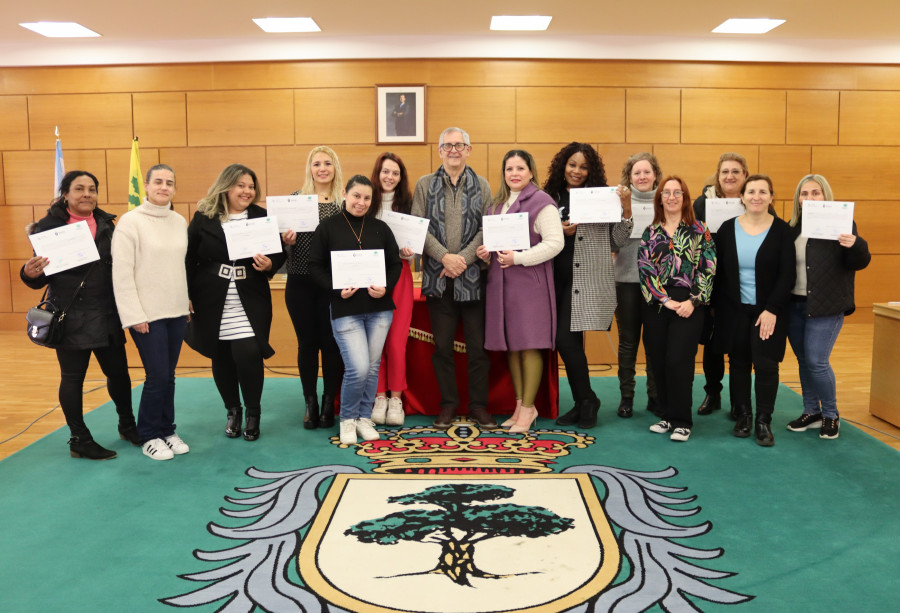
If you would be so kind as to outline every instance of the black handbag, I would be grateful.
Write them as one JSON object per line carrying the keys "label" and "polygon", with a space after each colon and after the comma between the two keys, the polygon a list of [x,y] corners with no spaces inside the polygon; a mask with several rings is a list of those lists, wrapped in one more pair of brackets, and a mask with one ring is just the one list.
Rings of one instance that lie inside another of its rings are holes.
{"label": "black handbag", "polygon": [[29,309],[26,315],[28,338],[37,345],[51,348],[57,346],[62,340],[64,336],[65,322],[67,312],[75,302],[94,266],[92,264],[65,309],[59,310],[52,301],[46,300],[47,291],[46,289],[39,304]]}

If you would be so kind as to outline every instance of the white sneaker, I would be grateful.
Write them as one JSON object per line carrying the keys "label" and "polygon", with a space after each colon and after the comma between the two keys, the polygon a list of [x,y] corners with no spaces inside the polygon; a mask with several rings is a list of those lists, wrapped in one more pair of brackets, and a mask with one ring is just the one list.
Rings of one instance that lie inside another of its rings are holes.
{"label": "white sneaker", "polygon": [[377,424],[381,425],[385,424],[387,408],[388,408],[388,400],[386,397],[376,396],[371,417],[371,421]]}
{"label": "white sneaker", "polygon": [[380,440],[380,435],[374,427],[375,425],[371,419],[361,418],[356,421],[356,434],[360,436],[365,441]]}
{"label": "white sneaker", "polygon": [[675,428],[670,436],[670,440],[680,442],[686,442],[689,438],[692,431],[688,428],[678,427],[680,428]]}
{"label": "white sneaker", "polygon": [[[404,422],[405,414],[402,401],[400,397],[391,397],[389,400],[385,424],[389,426],[402,426]],[[373,415],[373,422],[374,418],[374,412]]]}
{"label": "white sneaker", "polygon": [[165,443],[172,452],[176,455],[180,455],[188,453],[190,450],[189,446],[176,434],[172,434],[164,439]]}
{"label": "white sneaker", "polygon": [[149,440],[142,445],[143,454],[155,460],[171,460],[174,456],[173,451],[168,447],[163,439],[158,438]]}
{"label": "white sneaker", "polygon": [[657,433],[665,433],[670,432],[673,428],[672,424],[666,420],[662,420],[657,423],[649,427],[650,431]]}
{"label": "white sneaker", "polygon": [[356,420],[350,419],[341,420],[340,425],[340,433],[339,437],[340,443],[349,445],[357,443],[357,425]]}

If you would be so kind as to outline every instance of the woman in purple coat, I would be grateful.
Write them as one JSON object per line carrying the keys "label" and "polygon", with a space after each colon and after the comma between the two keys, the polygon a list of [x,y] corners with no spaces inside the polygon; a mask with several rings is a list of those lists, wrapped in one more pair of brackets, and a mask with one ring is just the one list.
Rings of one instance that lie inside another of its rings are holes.
{"label": "woman in purple coat", "polygon": [[503,180],[487,215],[528,213],[530,247],[520,251],[501,251],[491,254],[483,245],[478,248],[477,255],[489,265],[486,302],[485,349],[507,351],[511,376],[516,397],[516,408],[513,416],[502,425],[510,427],[510,432],[519,433],[528,431],[537,418],[537,411],[534,405],[543,370],[542,350],[555,348],[556,310],[552,260],[562,250],[564,239],[558,211],[554,200],[538,187],[536,166],[533,156],[524,150],[511,150],[503,157]]}

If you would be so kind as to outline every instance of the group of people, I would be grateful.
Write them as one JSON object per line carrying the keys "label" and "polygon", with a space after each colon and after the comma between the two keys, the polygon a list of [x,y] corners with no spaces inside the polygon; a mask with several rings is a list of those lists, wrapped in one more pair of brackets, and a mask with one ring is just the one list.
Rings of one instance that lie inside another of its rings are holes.
{"label": "group of people", "polygon": [[[771,420],[778,388],[778,370],[789,338],[800,367],[804,412],[787,426],[795,432],[819,427],[822,439],[839,436],[834,373],[828,361],[845,315],[853,312],[853,273],[865,267],[872,256],[856,229],[834,241],[800,237],[802,201],[834,198],[825,178],[809,174],[797,185],[790,224],[774,215],[772,179],[749,173],[745,158],[732,152],[722,155],[714,181],[692,205],[688,187],[678,175],[664,176],[655,155],[640,152],[627,159],[616,190],[623,214],[615,224],[570,222],[570,189],[608,186],[603,161],[593,146],[573,141],[554,156],[542,188],[533,155],[519,148],[504,155],[497,192],[466,163],[473,147],[465,130],[454,126],[441,132],[437,148],[442,164],[411,187],[406,167],[396,153],[379,154],[370,177],[356,174],[344,185],[338,155],[326,145],[310,150],[301,194],[317,195],[319,222],[316,232],[284,232],[281,251],[231,261],[223,225],[266,216],[255,171],[237,163],[224,169],[201,201],[189,225],[170,205],[176,190],[175,170],[161,163],[146,172],[146,200],[119,220],[97,207],[98,180],[82,170],[67,172],[47,215],[29,228],[30,234],[85,220],[97,245],[100,260],[47,277],[47,259],[35,255],[22,266],[21,279],[32,288],[48,287],[51,302],[70,305],[65,336],[55,348],[61,371],[59,398],[71,434],[70,455],[99,460],[117,455],[95,442],[82,417],[82,387],[91,353],[98,359],[119,417],[119,434],[153,459],[166,460],[190,450],[175,430],[175,370],[183,341],[211,360],[213,377],[226,411],[225,436],[253,441],[259,438],[265,360],[274,353],[269,341],[273,307],[268,280],[284,265],[287,275],[285,302],[299,342],[297,359],[305,405],[303,428],[332,428],[338,412],[340,443],[378,439],[377,425],[403,425],[407,343],[413,305],[412,250],[399,247],[382,214],[389,210],[430,220],[421,261],[422,285],[434,339],[433,365],[441,400],[435,428],[449,429],[460,408],[454,353],[456,326],[463,324],[468,374],[468,416],[485,429],[499,426],[488,410],[489,350],[506,352],[516,402],[502,426],[521,434],[534,426],[546,351],[560,352],[575,405],[556,420],[557,425],[595,427],[601,402],[592,389],[583,332],[610,329],[614,315],[618,326],[619,417],[630,418],[634,411],[636,358],[642,339],[647,357],[647,409],[660,417],[651,430],[685,442],[691,434],[694,361],[702,341],[707,395],[697,411],[703,416],[720,409],[725,354],[729,355],[731,412],[735,435],[772,446]],[[386,285],[333,289],[331,251],[382,250]],[[529,247],[489,252],[483,243],[483,216],[527,213]],[[705,223],[707,198],[740,197],[745,211],[711,234]],[[124,342],[127,328],[141,357],[146,377],[135,421]],[[642,231],[634,228],[633,207],[652,206],[654,220]],[[751,368],[755,373],[756,416],[751,406]],[[323,384],[321,400],[317,392],[320,354]]]}

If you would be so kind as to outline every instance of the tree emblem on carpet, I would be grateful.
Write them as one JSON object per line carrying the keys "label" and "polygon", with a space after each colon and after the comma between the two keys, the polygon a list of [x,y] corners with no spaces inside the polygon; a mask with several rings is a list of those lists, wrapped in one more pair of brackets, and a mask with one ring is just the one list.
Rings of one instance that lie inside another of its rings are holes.
{"label": "tree emblem on carpet", "polygon": [[574,613],[627,612],[658,608],[665,611],[702,611],[703,602],[735,605],[754,598],[714,584],[734,575],[708,565],[725,552],[690,543],[713,529],[709,521],[691,524],[689,518],[701,511],[684,487],[665,484],[679,473],[673,468],[647,472],[585,464],[555,470],[560,460],[593,444],[593,438],[572,430],[540,430],[519,436],[499,431],[481,432],[475,423],[459,422],[445,432],[424,426],[385,431],[386,438],[353,446],[333,445],[356,453],[347,459],[364,460],[370,468],[336,464],[276,472],[248,469],[246,474],[260,484],[236,489],[242,496],[225,498],[235,508],[221,508],[230,525],[209,522],[208,531],[226,542],[220,551],[194,551],[196,559],[217,567],[179,576],[205,584],[192,591],[160,600],[175,607],[215,607],[221,612],[267,611],[309,613],[382,612],[437,613],[561,612]]}

